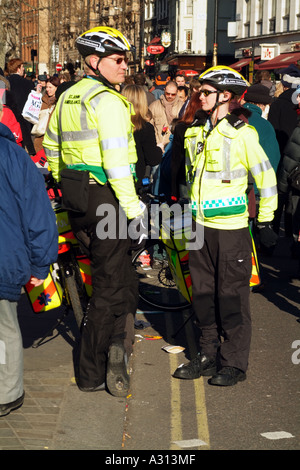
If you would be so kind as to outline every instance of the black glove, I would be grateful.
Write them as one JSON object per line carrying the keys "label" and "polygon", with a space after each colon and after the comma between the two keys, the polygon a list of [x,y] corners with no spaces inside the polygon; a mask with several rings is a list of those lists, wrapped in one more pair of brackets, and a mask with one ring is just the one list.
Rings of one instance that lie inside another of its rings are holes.
{"label": "black glove", "polygon": [[278,236],[273,230],[271,222],[261,222],[256,224],[258,231],[259,240],[261,245],[266,248],[271,248],[275,246],[277,242]]}
{"label": "black glove", "polygon": [[146,215],[146,207],[144,203],[140,202],[143,212],[141,215],[130,221],[128,229],[128,233],[131,240],[131,247],[130,245],[131,250],[137,250],[144,247],[148,238],[148,221]]}

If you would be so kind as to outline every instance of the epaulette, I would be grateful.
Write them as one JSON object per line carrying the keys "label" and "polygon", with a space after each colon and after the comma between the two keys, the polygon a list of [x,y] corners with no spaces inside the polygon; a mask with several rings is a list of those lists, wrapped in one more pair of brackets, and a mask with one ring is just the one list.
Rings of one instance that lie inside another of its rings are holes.
{"label": "epaulette", "polygon": [[197,110],[194,116],[194,120],[193,121],[190,125],[189,127],[196,127],[205,125],[209,116],[208,115],[205,111],[201,110]]}
{"label": "epaulette", "polygon": [[236,129],[239,129],[245,125],[245,121],[243,120],[239,117],[233,114],[228,114],[226,117],[226,118],[230,125]]}

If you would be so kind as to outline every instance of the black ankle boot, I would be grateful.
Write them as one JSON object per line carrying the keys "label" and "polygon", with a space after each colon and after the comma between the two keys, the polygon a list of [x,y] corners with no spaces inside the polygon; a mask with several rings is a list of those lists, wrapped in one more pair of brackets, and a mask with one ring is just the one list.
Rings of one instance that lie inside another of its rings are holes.
{"label": "black ankle boot", "polygon": [[183,379],[195,379],[201,376],[213,376],[216,372],[216,360],[208,357],[199,353],[195,358],[188,363],[184,365],[179,366],[174,372],[173,377]]}

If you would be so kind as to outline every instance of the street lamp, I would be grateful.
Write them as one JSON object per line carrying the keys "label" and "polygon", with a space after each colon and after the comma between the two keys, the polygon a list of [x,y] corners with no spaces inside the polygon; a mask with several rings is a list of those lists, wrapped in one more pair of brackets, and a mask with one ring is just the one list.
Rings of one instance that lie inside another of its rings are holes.
{"label": "street lamp", "polygon": [[213,54],[213,60],[212,62],[213,66],[217,66],[217,50],[218,46],[217,42],[218,24],[218,0],[215,0],[214,22],[214,35]]}

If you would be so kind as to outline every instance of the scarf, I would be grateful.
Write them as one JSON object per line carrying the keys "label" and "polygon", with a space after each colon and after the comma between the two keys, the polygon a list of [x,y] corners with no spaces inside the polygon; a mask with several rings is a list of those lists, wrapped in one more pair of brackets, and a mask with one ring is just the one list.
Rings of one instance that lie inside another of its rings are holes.
{"label": "scarf", "polygon": [[176,114],[174,117],[173,112],[173,106],[177,104],[179,101],[180,99],[177,95],[175,98],[172,102],[168,102],[163,94],[160,98],[162,104],[165,109],[168,125],[171,126],[172,120],[178,116]]}

